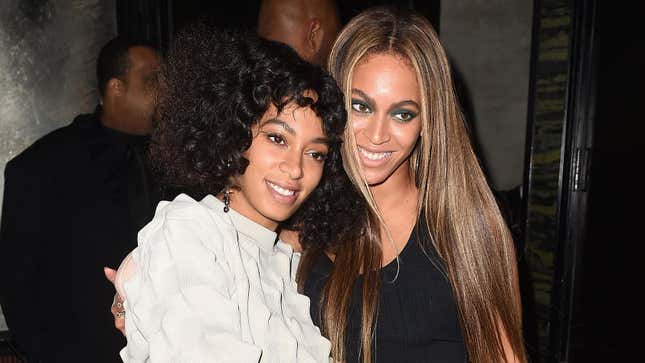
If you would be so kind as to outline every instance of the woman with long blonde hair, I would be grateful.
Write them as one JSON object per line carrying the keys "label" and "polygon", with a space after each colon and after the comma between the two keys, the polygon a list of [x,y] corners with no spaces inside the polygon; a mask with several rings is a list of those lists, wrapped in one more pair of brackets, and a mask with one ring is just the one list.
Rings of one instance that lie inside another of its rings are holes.
{"label": "woman with long blonde hair", "polygon": [[423,17],[410,11],[379,7],[367,10],[350,21],[337,38],[329,59],[329,69],[343,91],[349,118],[344,138],[343,155],[345,170],[366,201],[365,216],[353,237],[320,241],[301,240],[304,250],[299,272],[299,285],[312,300],[311,315],[332,343],[332,354],[335,360],[346,362],[434,361],[439,362],[469,361],[476,362],[526,362],[521,329],[521,311],[515,255],[512,240],[474,152],[455,93],[447,57],[431,24]]}

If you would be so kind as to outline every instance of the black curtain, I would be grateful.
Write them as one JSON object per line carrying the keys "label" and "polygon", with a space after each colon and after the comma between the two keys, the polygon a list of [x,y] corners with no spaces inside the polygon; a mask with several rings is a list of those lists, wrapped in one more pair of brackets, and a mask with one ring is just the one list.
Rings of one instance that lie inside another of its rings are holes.
{"label": "black curtain", "polygon": [[148,43],[163,51],[167,46],[174,32],[173,11],[172,7],[174,2],[171,0],[116,0],[117,24],[117,34],[148,42]]}

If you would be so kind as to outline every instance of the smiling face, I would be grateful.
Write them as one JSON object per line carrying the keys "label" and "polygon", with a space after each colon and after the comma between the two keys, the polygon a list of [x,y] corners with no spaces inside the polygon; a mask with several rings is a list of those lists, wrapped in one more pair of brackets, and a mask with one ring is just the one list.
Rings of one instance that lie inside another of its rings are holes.
{"label": "smiling face", "polygon": [[350,120],[357,146],[357,153],[363,175],[370,186],[378,185],[390,180],[409,180],[410,156],[418,140],[422,126],[421,117],[420,95],[416,74],[410,64],[402,57],[390,54],[370,55],[355,67],[352,80]]}
{"label": "smiling face", "polygon": [[328,147],[320,118],[309,108],[300,107],[295,104],[289,104],[278,114],[276,108],[272,105],[259,122],[252,127],[253,138],[251,146],[243,155],[250,161],[244,173],[234,178],[234,183],[238,188],[234,189],[231,195],[231,207],[252,220],[270,229],[275,229],[278,223],[289,218],[317,186],[323,173],[324,160],[328,151]]}

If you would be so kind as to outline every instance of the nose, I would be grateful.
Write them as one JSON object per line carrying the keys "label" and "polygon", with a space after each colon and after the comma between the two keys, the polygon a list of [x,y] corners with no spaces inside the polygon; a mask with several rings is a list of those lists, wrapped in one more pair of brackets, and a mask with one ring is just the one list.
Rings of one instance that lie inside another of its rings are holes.
{"label": "nose", "polygon": [[284,173],[288,175],[290,179],[296,180],[303,177],[303,171],[302,164],[303,158],[301,152],[294,150],[290,150],[285,157],[279,164],[279,170]]}
{"label": "nose", "polygon": [[383,115],[384,116],[377,116],[368,121],[364,133],[371,143],[375,145],[380,145],[385,143],[389,141],[390,139],[387,116]]}

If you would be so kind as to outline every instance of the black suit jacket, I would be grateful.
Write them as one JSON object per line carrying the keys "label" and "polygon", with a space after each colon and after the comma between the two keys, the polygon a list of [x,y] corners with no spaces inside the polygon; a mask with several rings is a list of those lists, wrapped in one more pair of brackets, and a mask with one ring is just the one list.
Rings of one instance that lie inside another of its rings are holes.
{"label": "black suit jacket", "polygon": [[[39,140],[7,164],[5,171],[5,185],[0,240],[0,265],[2,269],[0,296],[7,323],[19,348],[27,354],[30,362],[121,362],[117,352],[125,345],[125,339],[114,327],[113,318],[109,310],[115,290],[103,276],[103,266],[117,267],[126,254],[136,246],[136,234],[142,224],[133,220],[130,186],[136,181],[128,170],[129,144],[109,134],[100,123],[98,113],[78,116],[70,125],[54,131]],[[152,209],[157,201],[155,197],[151,203],[146,221],[152,219]]]}

